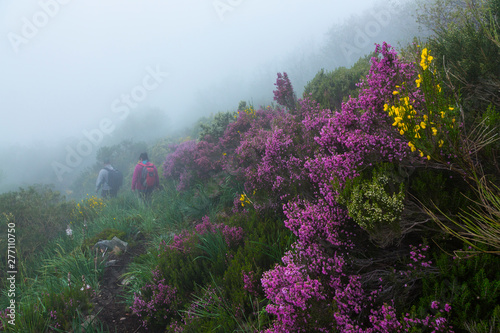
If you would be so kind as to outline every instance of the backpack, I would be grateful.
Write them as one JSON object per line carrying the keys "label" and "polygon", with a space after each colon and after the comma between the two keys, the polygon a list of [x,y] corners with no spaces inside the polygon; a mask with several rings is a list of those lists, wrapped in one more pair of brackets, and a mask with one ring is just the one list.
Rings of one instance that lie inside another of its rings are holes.
{"label": "backpack", "polygon": [[108,186],[113,190],[117,190],[122,186],[123,180],[123,176],[122,172],[116,169],[106,169],[108,172]]}
{"label": "backpack", "polygon": [[144,188],[151,188],[155,186],[156,184],[156,177],[154,165],[143,165],[142,171],[141,174],[141,182]]}

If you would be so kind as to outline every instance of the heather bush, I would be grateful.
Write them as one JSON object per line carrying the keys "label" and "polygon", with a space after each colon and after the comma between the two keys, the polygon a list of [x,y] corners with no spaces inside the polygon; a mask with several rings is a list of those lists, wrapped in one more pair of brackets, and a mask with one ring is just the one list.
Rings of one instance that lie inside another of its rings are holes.
{"label": "heather bush", "polygon": [[[422,204],[446,209],[446,214],[455,215],[467,200],[460,193],[469,194],[473,171],[481,164],[476,153],[486,147],[494,157],[493,141],[488,139],[497,112],[491,106],[485,121],[491,128],[465,133],[466,126],[460,99],[439,73],[433,50],[415,45],[407,49],[403,56],[385,43],[377,46],[369,69],[336,70],[329,79],[321,72],[304,98],[297,100],[287,73],[278,74],[274,96],[280,107],[255,109],[241,104],[236,113],[220,114],[214,122],[206,126],[199,140],[181,144],[167,158],[164,165],[165,177],[179,184],[178,189],[186,193],[192,192],[200,207],[208,207],[217,200],[210,200],[210,193],[219,193],[218,185],[229,176],[227,199],[232,196],[234,205],[233,216],[228,218],[226,209],[218,215],[219,208],[210,208],[212,221],[218,220],[245,231],[245,240],[231,241],[223,230],[205,220],[192,231],[184,231],[160,246],[159,269],[163,282],[176,290],[179,304],[184,304],[182,318],[174,321],[172,331],[184,326],[189,331],[201,327],[206,330],[264,329],[261,324],[269,319],[268,332],[308,332],[312,331],[367,332],[448,332],[465,327],[464,318],[455,319],[458,313],[465,312],[450,294],[422,292],[423,285],[447,283],[442,264],[434,259],[441,247],[455,248],[457,242],[439,230],[422,208]],[[358,71],[368,73],[349,99],[331,93],[348,81],[350,86],[344,88],[352,92]],[[496,288],[497,277],[488,278],[479,270],[467,274],[485,289]],[[491,312],[476,314],[476,318],[495,314],[495,307],[491,305]],[[265,306],[266,317],[254,310]],[[261,218],[271,213],[274,219]],[[485,326],[482,318],[476,326]],[[284,218],[281,227],[275,223]]]}
{"label": "heather bush", "polygon": [[260,278],[264,270],[270,268],[284,253],[293,239],[280,220],[276,220],[272,213],[264,214],[251,210],[246,213],[238,213],[228,217],[226,223],[235,227],[240,225],[245,233],[244,243],[240,245],[230,259],[223,275],[212,275],[211,280],[195,293],[192,301],[183,312],[187,331],[200,331],[213,330],[217,332],[224,332],[237,330],[252,331],[261,331],[270,320],[264,309],[267,303],[260,282]]}
{"label": "heather bush", "polygon": [[143,326],[148,329],[159,330],[163,330],[169,325],[171,321],[179,319],[179,316],[177,312],[177,299],[176,294],[177,292],[175,288],[165,284],[165,280],[158,271],[154,271],[152,283],[148,283],[141,288],[140,294],[134,294],[134,302],[131,307],[132,313],[136,315],[141,319]]}
{"label": "heather bush", "polygon": [[288,77],[288,73],[277,73],[277,80],[275,84],[277,88],[274,92],[274,100],[280,105],[288,109],[293,114],[296,108],[297,99],[291,83]]}
{"label": "heather bush", "polygon": [[[351,180],[360,176],[363,171],[381,163],[396,163],[403,166],[422,165],[423,159],[413,156],[405,138],[391,128],[389,117],[384,114],[384,104],[395,99],[394,92],[397,86],[403,86],[403,82],[410,82],[416,75],[413,64],[401,62],[394,50],[385,44],[376,48],[376,52],[381,54],[380,58],[372,57],[372,65],[366,80],[359,85],[360,93],[357,99],[352,98],[324,125],[315,139],[319,146],[313,157],[308,159],[305,164],[311,179],[320,188],[313,199],[292,201],[285,205],[285,225],[293,231],[297,237],[292,250],[283,257],[284,266],[279,265],[264,274],[262,282],[266,296],[271,302],[266,309],[277,318],[273,323],[274,331],[330,331],[334,329],[347,331],[353,328],[360,332],[371,332],[375,323],[385,317],[384,313],[388,308],[383,305],[383,296],[378,297],[376,289],[367,289],[361,276],[355,273],[352,266],[356,258],[350,257],[348,253],[358,253],[360,244],[355,241],[357,234],[363,233],[348,216],[350,212],[337,203],[339,194]],[[379,218],[389,225],[398,219],[402,211],[401,205],[404,194],[400,188],[394,202],[394,214],[385,216],[379,214]],[[356,204],[362,207],[367,203],[372,206],[376,203],[365,193]],[[328,319],[315,317],[317,304],[321,309],[332,315]],[[388,184],[387,175],[375,173],[375,182]],[[393,327],[401,327],[395,311],[392,317]],[[380,199],[389,198],[381,192],[382,185],[377,185]],[[431,321],[422,319],[422,323],[430,325]],[[385,213],[390,205],[386,202]],[[382,280],[379,287],[383,289]]]}
{"label": "heather bush", "polygon": [[201,141],[197,142],[193,140],[183,142],[172,148],[173,152],[167,156],[163,165],[164,177],[178,180],[177,189],[180,191],[185,190],[191,185],[199,181],[206,180],[221,170],[220,159],[222,155],[218,146],[206,141]]}
{"label": "heather bush", "polygon": [[209,281],[210,273],[220,277],[224,272],[235,250],[243,240],[243,232],[241,228],[228,226],[223,224],[215,224],[211,223],[208,217],[204,217],[201,224],[196,225],[192,231],[187,229],[176,235],[168,242],[165,240],[160,243],[158,266],[160,277],[165,279],[166,283],[176,289],[179,298],[185,301],[189,294],[196,289],[196,285],[203,285]]}
{"label": "heather bush", "polygon": [[[246,192],[251,195],[254,208],[261,209],[268,207],[275,209],[280,207],[284,203],[298,195],[305,197],[311,196],[315,189],[304,166],[307,159],[313,157],[318,146],[315,140],[321,128],[328,120],[332,111],[320,108],[319,104],[309,98],[304,98],[296,102],[292,113],[277,111],[270,113],[270,128],[260,127],[253,127],[258,130],[251,129],[243,136],[239,146],[236,150],[238,163],[244,167],[240,173],[244,175]],[[285,84],[288,81],[278,78],[276,85],[275,95],[280,96],[284,94],[294,95],[291,85]]]}

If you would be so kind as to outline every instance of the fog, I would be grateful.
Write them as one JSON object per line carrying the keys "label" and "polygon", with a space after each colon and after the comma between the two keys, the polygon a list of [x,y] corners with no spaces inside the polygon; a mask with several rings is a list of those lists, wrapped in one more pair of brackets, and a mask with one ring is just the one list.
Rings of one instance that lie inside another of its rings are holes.
{"label": "fog", "polygon": [[[53,172],[54,164],[69,167],[73,173],[95,162],[94,155],[98,147],[117,138],[118,128],[132,116],[136,119],[152,110],[161,110],[164,119],[155,129],[155,133],[166,135],[195,122],[199,117],[236,108],[241,99],[256,104],[271,102],[276,73],[287,71],[298,93],[320,68],[331,70],[339,66],[348,66],[373,49],[373,42],[404,39],[417,34],[410,18],[398,15],[407,5],[366,0],[340,1],[312,0],[202,0],[167,1],[97,0],[74,1],[68,0],[7,0],[0,3],[0,101],[1,105],[0,148],[3,163],[0,169],[0,192],[18,186],[36,182],[68,183]],[[27,166],[21,177],[15,176],[7,165]],[[142,140],[146,131],[132,131],[126,138]],[[70,152],[79,153],[79,158],[67,159]],[[44,170],[42,175],[34,169]]]}

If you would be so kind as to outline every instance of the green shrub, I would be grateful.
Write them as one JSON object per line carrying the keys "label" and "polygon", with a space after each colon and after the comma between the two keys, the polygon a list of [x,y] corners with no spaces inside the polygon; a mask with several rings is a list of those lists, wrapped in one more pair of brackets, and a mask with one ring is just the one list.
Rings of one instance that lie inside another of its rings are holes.
{"label": "green shrub", "polygon": [[365,179],[361,176],[348,183],[339,198],[339,202],[347,207],[349,215],[360,227],[367,231],[373,241],[380,246],[384,247],[390,244],[395,239],[399,237],[401,232],[400,223],[402,213],[404,208],[405,192],[404,184],[400,183],[398,189],[395,189],[396,183],[387,168],[379,167],[373,171],[373,175],[371,179]]}
{"label": "green shrub", "polygon": [[471,197],[472,194],[467,185],[457,174],[450,171],[427,168],[425,169],[418,169],[414,171],[409,179],[409,192],[419,200],[426,207],[436,207],[447,213],[456,213],[461,208],[465,207],[468,202],[467,197]]}
{"label": "green shrub", "polygon": [[[0,195],[0,220],[2,228],[0,234],[5,241],[7,238],[7,221],[15,224],[16,254],[18,261],[21,257],[27,263],[52,240],[61,235],[63,235],[65,230],[70,222],[70,217],[75,204],[72,201],[66,202],[59,192],[53,191],[51,187],[47,186],[33,186],[26,189],[20,189],[14,192],[10,192]],[[2,248],[0,255],[0,267],[7,263],[6,257],[7,253],[6,248]],[[0,278],[4,276],[6,269],[2,269],[0,273]]]}
{"label": "green shrub", "polygon": [[[460,93],[466,112],[467,126],[474,124],[476,117],[480,117],[490,104],[498,107],[500,103],[498,92],[500,84],[500,48],[488,34],[489,26],[497,35],[499,30],[498,21],[494,24],[491,20],[500,16],[500,8],[498,0],[488,0],[483,2],[484,8],[476,4],[473,10],[464,2],[453,2],[449,1],[433,1],[427,13],[420,16],[420,20],[434,31],[434,35],[429,40],[429,46],[441,66],[441,77],[449,77],[452,89]],[[476,10],[481,7],[487,10]]]}
{"label": "green shrub", "polygon": [[452,257],[441,251],[434,253],[434,261],[440,273],[427,275],[422,279],[422,295],[418,301],[418,311],[424,312],[430,302],[437,300],[451,304],[452,308],[451,321],[454,327],[465,330],[465,325],[474,323],[479,326],[488,326],[490,321],[496,318],[496,327],[490,327],[495,331],[500,330],[500,270],[500,257],[495,255],[482,253],[473,255],[468,254],[458,257]]}
{"label": "green shrub", "polygon": [[351,68],[340,67],[330,72],[321,69],[312,80],[305,86],[303,95],[311,98],[320,104],[323,108],[327,108],[333,110],[340,110],[343,101],[344,103],[350,96],[357,97],[358,93],[356,84],[367,75],[370,67],[370,61],[372,54],[360,58]]}
{"label": "green shrub", "polygon": [[[217,142],[218,139],[223,136],[227,126],[231,123],[235,121],[236,112],[226,111],[228,112],[218,112],[205,123],[200,124],[200,130],[199,139],[203,139],[207,136],[210,136],[210,142]],[[246,104],[241,104],[240,102],[240,107],[244,107],[241,110],[245,108]]]}

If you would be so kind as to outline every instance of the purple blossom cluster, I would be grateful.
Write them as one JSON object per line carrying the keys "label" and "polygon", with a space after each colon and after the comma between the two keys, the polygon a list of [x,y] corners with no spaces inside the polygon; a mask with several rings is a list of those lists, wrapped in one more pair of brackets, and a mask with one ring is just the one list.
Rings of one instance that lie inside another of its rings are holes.
{"label": "purple blossom cluster", "polygon": [[192,183],[196,179],[204,180],[208,179],[221,170],[219,147],[206,141],[197,142],[193,140],[189,140],[172,146],[173,152],[167,156],[163,166],[165,177],[178,180],[177,190],[181,191],[187,189]]}
{"label": "purple blossom cluster", "polygon": [[453,327],[448,324],[448,320],[443,315],[451,311],[451,307],[449,304],[445,304],[444,308],[440,308],[438,301],[432,301],[431,308],[436,312],[428,314],[425,318],[415,318],[407,313],[402,320],[397,320],[395,309],[391,306],[386,304],[383,305],[380,311],[372,311],[372,315],[370,317],[370,321],[373,325],[373,329],[363,331],[367,333],[386,332],[413,332],[418,330],[416,329],[429,329],[436,333],[453,333]]}
{"label": "purple blossom cluster", "polygon": [[60,323],[59,323],[56,310],[51,310],[49,313],[49,317],[52,324],[51,325],[52,328],[50,332],[55,331],[63,327],[62,326]]}
{"label": "purple blossom cluster", "polygon": [[278,73],[277,76],[278,76],[277,81],[275,84],[277,88],[274,92],[274,99],[279,104],[287,108],[292,111],[295,110],[296,97],[291,83],[288,77],[287,73]]}
{"label": "purple blossom cluster", "polygon": [[153,279],[152,283],[142,286],[140,294],[134,293],[134,301],[131,309],[142,321],[143,327],[147,328],[150,321],[169,321],[177,314],[176,303],[176,288],[165,284],[165,279],[162,279],[158,270],[153,271]]}
{"label": "purple blossom cluster", "polygon": [[216,233],[220,232],[224,238],[228,248],[234,247],[242,242],[244,238],[244,233],[242,227],[231,227],[222,223],[218,224],[213,224],[210,220],[208,216],[202,217],[202,222],[196,225],[193,231],[184,230],[179,234],[174,236],[173,240],[167,245],[165,241],[160,242],[160,250],[169,251],[173,249],[186,253],[193,249],[193,242],[196,241],[197,237],[210,233]]}
{"label": "purple blossom cluster", "polygon": [[425,253],[429,248],[429,246],[420,244],[418,246],[410,245],[411,250],[410,255],[412,262],[407,266],[412,270],[419,270],[422,268],[427,268],[431,267],[433,261],[429,260],[425,260],[427,259]]}
{"label": "purple blossom cluster", "polygon": [[256,276],[255,272],[251,271],[248,272],[242,271],[242,276],[244,285],[243,288],[250,294],[256,297],[258,297],[259,293],[258,288],[259,290],[259,282],[257,277]]}

